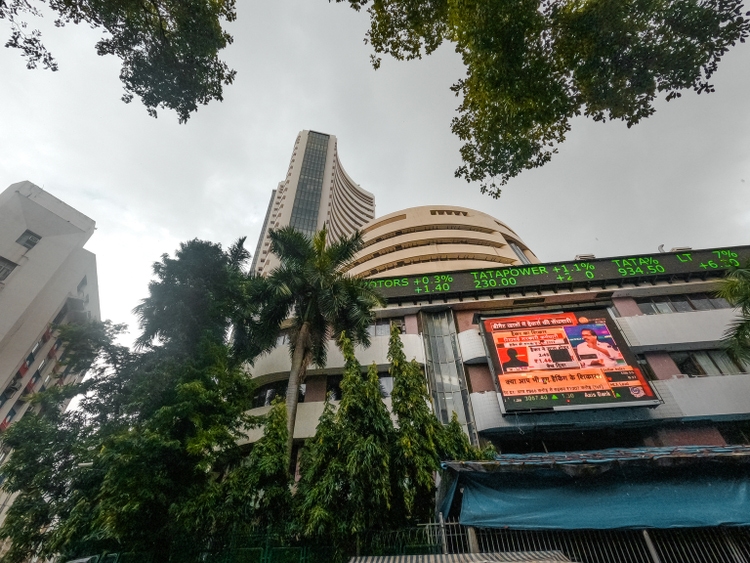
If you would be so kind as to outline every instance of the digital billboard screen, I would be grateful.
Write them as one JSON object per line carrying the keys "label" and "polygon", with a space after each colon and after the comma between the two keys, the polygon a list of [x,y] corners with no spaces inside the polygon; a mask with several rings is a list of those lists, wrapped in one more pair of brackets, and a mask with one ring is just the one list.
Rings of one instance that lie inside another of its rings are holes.
{"label": "digital billboard screen", "polygon": [[408,298],[421,299],[431,299],[466,294],[471,295],[522,292],[526,289],[535,289],[558,287],[603,287],[611,283],[634,282],[657,279],[669,280],[678,279],[690,279],[696,276],[704,279],[710,276],[722,276],[729,268],[738,266],[750,260],[750,246],[676,252],[598,259],[519,265],[499,265],[493,268],[463,271],[437,271],[423,274],[367,279],[370,288],[377,289],[388,301]]}
{"label": "digital billboard screen", "polygon": [[615,339],[616,329],[606,310],[530,314],[483,319],[483,331],[492,366],[499,385],[504,413],[542,410],[569,410],[595,408],[656,405],[662,403],[641,372],[630,352]]}

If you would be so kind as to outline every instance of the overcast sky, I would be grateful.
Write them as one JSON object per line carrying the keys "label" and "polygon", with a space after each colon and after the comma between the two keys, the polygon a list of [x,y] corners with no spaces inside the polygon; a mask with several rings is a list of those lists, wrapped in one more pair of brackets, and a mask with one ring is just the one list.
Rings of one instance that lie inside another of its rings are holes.
{"label": "overcast sky", "polygon": [[[22,179],[31,181],[97,221],[97,231],[86,247],[97,254],[103,318],[135,325],[129,311],[145,296],[153,262],[183,241],[197,237],[227,244],[244,235],[253,251],[271,191],[285,176],[297,132],[309,129],[337,135],[340,159],[351,178],[375,195],[378,216],[419,204],[455,204],[482,210],[511,225],[543,261],[569,259],[582,252],[602,257],[655,251],[658,245],[700,248],[750,243],[750,46],[738,45],[726,56],[714,78],[716,93],[708,95],[685,93],[680,100],[658,103],[656,114],[635,127],[577,119],[558,155],[542,169],[525,172],[507,185],[498,201],[480,194],[477,186],[454,178],[460,144],[449,130],[458,102],[448,87],[463,75],[461,61],[448,44],[423,61],[401,62],[385,59],[380,71],[369,65],[370,48],[362,42],[368,26],[367,15],[324,0],[240,0],[237,21],[227,27],[236,39],[223,56],[237,72],[236,82],[225,90],[225,99],[200,108],[186,125],[179,125],[174,114],[163,111],[153,120],[140,103],[122,104],[118,59],[95,55],[94,44],[101,33],[82,25],[54,29],[51,16],[31,23],[43,30],[44,40],[59,62],[60,71],[28,70],[15,50],[0,49],[0,190]],[[5,20],[0,20],[2,43],[9,33]]]}

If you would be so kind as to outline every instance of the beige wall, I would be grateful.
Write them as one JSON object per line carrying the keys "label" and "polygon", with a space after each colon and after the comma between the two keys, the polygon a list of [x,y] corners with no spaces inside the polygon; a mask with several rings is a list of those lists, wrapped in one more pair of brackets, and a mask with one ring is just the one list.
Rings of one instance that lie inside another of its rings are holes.
{"label": "beige wall", "polygon": [[369,277],[409,275],[434,272],[435,262],[440,261],[441,271],[485,268],[491,265],[515,265],[523,262],[510,243],[515,244],[530,263],[539,263],[538,259],[513,230],[503,223],[484,213],[463,207],[434,205],[417,207],[401,210],[371,221],[362,230],[365,246],[353,261],[349,271],[351,275]]}

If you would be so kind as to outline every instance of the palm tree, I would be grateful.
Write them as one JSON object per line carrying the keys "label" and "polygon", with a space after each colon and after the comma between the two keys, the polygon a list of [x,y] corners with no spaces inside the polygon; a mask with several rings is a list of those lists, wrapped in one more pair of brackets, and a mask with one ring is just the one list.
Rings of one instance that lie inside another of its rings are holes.
{"label": "palm tree", "polygon": [[291,366],[286,396],[288,440],[287,447],[287,459],[291,462],[291,456],[299,389],[310,363],[322,368],[326,365],[328,339],[331,335],[344,333],[353,344],[368,346],[370,342],[368,331],[374,307],[383,304],[382,298],[362,280],[347,275],[343,270],[364,243],[359,232],[329,244],[325,227],[310,239],[292,226],[270,231],[271,251],[280,259],[280,264],[267,279],[274,294],[260,314],[262,321],[260,325],[265,332],[261,337],[265,339],[286,319],[289,324],[288,332],[290,343]]}
{"label": "palm tree", "polygon": [[725,333],[724,343],[728,350],[745,363],[750,362],[750,262],[743,267],[736,268],[729,272],[722,282],[718,294],[739,310],[740,316]]}

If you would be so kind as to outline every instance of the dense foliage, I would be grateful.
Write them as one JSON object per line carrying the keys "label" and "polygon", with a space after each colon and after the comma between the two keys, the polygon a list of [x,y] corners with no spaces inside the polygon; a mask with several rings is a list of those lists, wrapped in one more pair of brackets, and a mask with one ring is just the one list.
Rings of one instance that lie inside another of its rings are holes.
{"label": "dense foliage", "polygon": [[393,428],[389,414],[383,402],[376,367],[371,367],[364,378],[359,364],[355,357],[351,341],[343,333],[338,341],[346,361],[342,384],[342,400],[335,414],[329,402],[320,421],[316,436],[309,442],[303,464],[303,474],[300,483],[300,497],[302,528],[306,535],[330,538],[339,545],[367,530],[379,529],[388,525],[387,516],[391,507],[390,449],[393,437]]}
{"label": "dense foliage", "polygon": [[[367,4],[372,24],[366,38],[377,54],[388,54],[398,59],[413,59],[432,52],[445,41],[451,42],[463,60],[467,74],[451,87],[461,101],[451,129],[465,143],[460,150],[463,161],[455,176],[481,183],[482,192],[498,198],[501,186],[524,170],[548,163],[569,130],[572,117],[583,114],[599,121],[619,118],[630,127],[654,112],[653,101],[662,93],[669,101],[690,88],[699,93],[714,91],[709,81],[726,50],[749,35],[750,21],[743,12],[743,0],[376,0],[336,0],[349,2],[357,11]],[[381,59],[373,56],[376,69]]]}
{"label": "dense foliage", "polygon": [[40,15],[39,5],[45,4],[57,14],[56,25],[61,26],[70,23],[85,24],[102,30],[104,37],[95,45],[98,55],[114,55],[122,61],[120,76],[125,92],[122,99],[128,103],[136,95],[142,100],[150,115],[155,116],[159,108],[175,110],[181,123],[185,122],[200,104],[222,99],[223,86],[231,84],[236,73],[218,58],[218,52],[232,42],[232,37],[222,29],[222,21],[233,21],[236,16],[234,0],[120,0],[116,2],[89,0],[9,0],[0,2],[0,19],[5,19],[11,24],[11,34],[5,46],[20,49],[30,69],[39,65],[57,71],[57,63],[42,42],[39,31],[27,31],[26,15]]}
{"label": "dense foliage", "polygon": [[[34,557],[75,557],[105,551],[147,552],[164,561],[181,561],[213,548],[233,534],[272,533],[337,546],[342,554],[351,552],[364,533],[412,525],[432,518],[435,492],[434,479],[441,459],[471,459],[486,455],[472,447],[457,420],[444,428],[431,413],[424,376],[416,362],[406,362],[398,328],[392,327],[389,352],[393,412],[388,411],[374,364],[365,375],[355,356],[351,333],[362,341],[360,324],[340,332],[339,344],[346,360],[340,405],[327,402],[316,434],[303,451],[300,482],[295,486],[290,467],[287,405],[276,401],[262,421],[249,416],[254,386],[244,367],[251,351],[267,346],[268,336],[256,345],[247,336],[256,333],[285,290],[268,283],[326,271],[327,252],[340,246],[316,249],[314,269],[264,280],[243,273],[246,257],[241,240],[227,251],[214,244],[195,240],[181,245],[174,258],[165,255],[154,266],[155,278],[137,311],[143,331],[136,351],[115,343],[122,327],[103,322],[59,327],[65,346],[65,370],[90,370],[85,382],[54,386],[31,397],[32,409],[2,435],[3,447],[13,450],[3,469],[4,489],[17,495],[0,530],[0,536],[13,542],[2,563],[19,563]],[[339,278],[333,269],[332,283],[319,286],[308,296],[327,312],[338,310],[324,299],[365,306],[372,295],[346,278]],[[244,444],[248,429],[263,421],[264,433],[248,452]],[[335,317],[321,317],[321,338],[331,326],[351,326]],[[80,400],[79,408],[65,412],[63,406],[76,394]],[[269,303],[256,303],[257,296],[267,296]],[[362,320],[369,320],[369,309],[363,309]],[[307,340],[307,355],[315,354]]]}
{"label": "dense foliage", "polygon": [[297,498],[302,533],[321,542],[331,542],[343,549],[353,550],[353,544],[365,532],[397,529],[434,519],[435,499],[435,475],[440,469],[440,461],[448,459],[472,460],[493,457],[492,448],[482,451],[472,446],[454,414],[453,422],[444,428],[431,412],[424,377],[417,363],[406,361],[398,327],[393,325],[389,345],[390,374],[394,379],[392,402],[395,425],[384,404],[376,368],[373,364],[364,376],[349,340],[343,334],[339,341],[346,360],[341,402],[338,408],[327,402],[315,436],[307,442],[302,461],[302,473]]}
{"label": "dense foliage", "polygon": [[[68,387],[53,387],[31,399],[41,407],[37,414],[30,412],[5,432],[2,443],[14,451],[3,468],[5,490],[18,493],[0,532],[14,544],[5,561],[22,561],[35,554],[44,557],[57,553],[72,556],[103,549],[147,551],[166,556],[172,543],[206,529],[203,525],[216,517],[205,514],[206,506],[194,500],[214,488],[241,465],[242,454],[238,443],[254,420],[245,413],[252,407],[253,385],[227,341],[233,308],[227,295],[244,294],[241,267],[247,257],[240,242],[225,253],[220,246],[194,240],[182,245],[174,260],[166,256],[153,267],[157,278],[150,286],[150,295],[138,308],[144,332],[141,341],[146,351],[135,352],[114,343],[120,328],[104,323],[60,328],[65,345],[67,369],[79,370],[94,366],[85,382]],[[62,413],[64,400],[77,393],[85,393],[78,409]]]}

